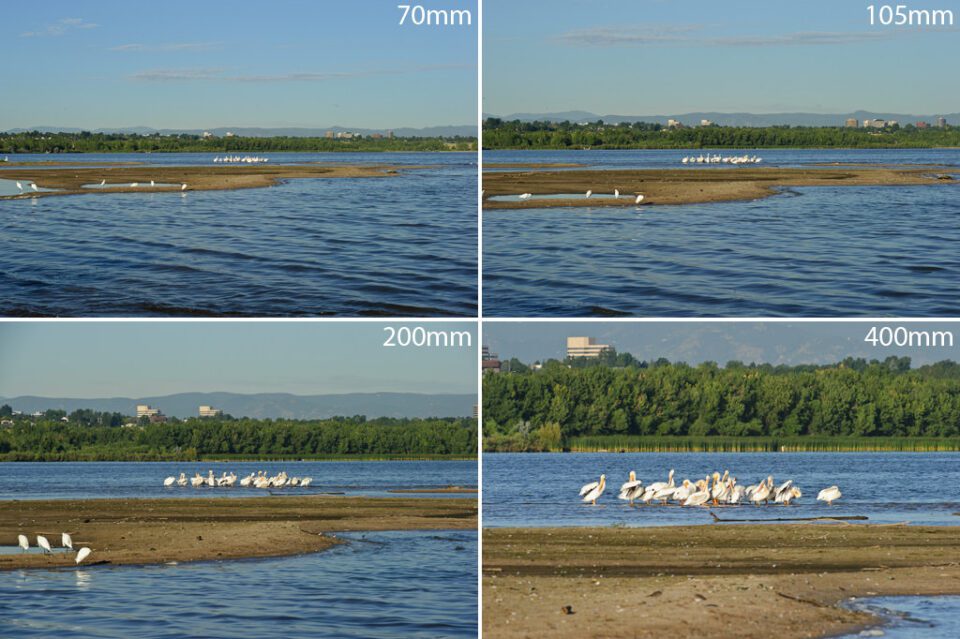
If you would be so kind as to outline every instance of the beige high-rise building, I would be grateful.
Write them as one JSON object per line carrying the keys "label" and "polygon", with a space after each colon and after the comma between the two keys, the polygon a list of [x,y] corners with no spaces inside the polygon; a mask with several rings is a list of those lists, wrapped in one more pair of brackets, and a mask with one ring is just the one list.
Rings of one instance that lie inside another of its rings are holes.
{"label": "beige high-rise building", "polygon": [[567,338],[567,357],[571,358],[580,357],[598,357],[602,352],[611,348],[610,345],[598,344],[596,338],[575,336]]}
{"label": "beige high-rise building", "polygon": [[154,408],[148,405],[136,405],[136,414],[137,418],[146,417],[151,417],[160,415],[160,411],[158,408]]}
{"label": "beige high-rise building", "polygon": [[222,410],[209,406],[205,405],[201,405],[199,408],[199,417],[214,417],[222,415]]}

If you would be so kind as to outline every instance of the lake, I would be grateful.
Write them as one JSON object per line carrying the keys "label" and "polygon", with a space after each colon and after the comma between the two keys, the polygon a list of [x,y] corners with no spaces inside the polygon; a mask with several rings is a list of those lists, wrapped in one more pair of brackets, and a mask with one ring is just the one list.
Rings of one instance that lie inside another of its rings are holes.
{"label": "lake", "polygon": [[[483,523],[485,527],[608,526],[612,525],[643,526],[712,524],[709,509],[724,519],[763,519],[829,516],[868,516],[868,523],[909,523],[931,525],[960,525],[960,496],[954,488],[960,484],[960,453],[572,453],[564,454],[484,453],[483,458]],[[644,484],[667,480],[669,469],[676,469],[675,483],[728,469],[744,485],[754,484],[772,474],[777,485],[791,478],[804,494],[793,506],[746,506],[711,508],[645,506],[632,508],[616,496],[631,469]],[[581,503],[578,494],[580,486],[597,480],[602,472],[607,475],[607,490],[596,506]],[[836,483],[844,496],[832,506],[816,501],[817,492]]]}
{"label": "lake", "polygon": [[[474,316],[477,309],[477,275],[476,154],[464,153],[269,153],[270,165],[311,162],[421,166],[388,178],[296,179],[268,188],[178,193],[131,193],[0,200],[0,233],[5,249],[0,256],[0,307],[10,316]],[[76,154],[11,156],[11,161],[112,162],[136,161],[151,166],[213,166],[214,154]]]}
{"label": "lake", "polygon": [[866,636],[883,636],[889,639],[955,639],[960,622],[960,597],[952,596],[941,597],[883,597],[858,599],[848,603],[848,607],[874,613],[888,622],[882,627],[882,635],[859,634],[844,635],[841,639],[851,639]]}
{"label": "lake", "polygon": [[97,567],[55,570],[12,571],[0,577],[0,626],[5,636],[74,639],[91,637],[160,639],[260,637],[310,638],[323,637],[456,637],[477,637],[477,533],[468,531],[358,533],[337,535],[351,542],[323,552],[283,558],[136,567]]}
{"label": "lake", "polygon": [[[464,497],[455,493],[397,494],[389,490],[435,488],[453,485],[477,488],[477,465],[475,461],[357,461],[259,462],[116,462],[0,463],[0,500],[126,498],[245,497],[284,494],[341,493],[352,496]],[[208,470],[213,470],[216,478],[233,470],[240,478],[263,469],[271,476],[284,470],[291,476],[312,477],[314,482],[307,489],[291,488],[265,490],[238,487],[224,488],[163,487],[165,477],[186,473],[189,479],[197,471],[206,477]]]}
{"label": "lake", "polygon": [[[954,223],[960,211],[960,191],[953,185],[900,187],[793,187],[776,196],[754,201],[624,208],[584,207],[484,211],[484,314],[495,317],[637,315],[642,316],[953,316],[960,314],[960,228]],[[723,155],[751,154],[764,158],[761,166],[802,167],[825,162],[880,164],[933,164],[960,167],[960,150],[829,150],[719,150]],[[576,162],[592,169],[681,169],[680,158],[700,151],[494,151],[484,153],[484,163]],[[689,171],[731,167],[722,164],[688,166]]]}

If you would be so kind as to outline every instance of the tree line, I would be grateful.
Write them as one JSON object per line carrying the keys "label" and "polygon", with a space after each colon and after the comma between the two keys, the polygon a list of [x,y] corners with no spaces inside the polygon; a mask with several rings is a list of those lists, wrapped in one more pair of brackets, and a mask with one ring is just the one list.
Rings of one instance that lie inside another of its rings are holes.
{"label": "tree line", "polygon": [[676,128],[668,128],[659,124],[642,122],[609,124],[599,121],[592,123],[503,121],[497,118],[488,118],[484,124],[482,137],[484,149],[653,149],[762,148],[924,148],[960,146],[960,128],[918,128],[912,124],[875,129],[836,127],[813,127],[791,126],[753,127],[711,126]]}
{"label": "tree line", "polygon": [[662,360],[647,362],[610,351],[603,358],[545,362],[538,371],[512,362],[507,373],[485,375],[483,382],[484,445],[487,450],[542,450],[564,448],[572,438],[612,436],[673,437],[873,438],[878,437],[954,438],[960,436],[960,366],[952,360],[913,369],[909,358],[892,357],[882,361],[851,358],[832,365],[771,366],[729,362],[724,368],[710,361],[696,366]]}
{"label": "tree line", "polygon": [[120,427],[109,424],[113,414],[96,413],[93,423],[64,421],[49,412],[41,417],[18,416],[5,421],[6,426],[0,429],[0,461],[68,461],[194,460],[207,457],[332,456],[474,456],[477,452],[477,420],[464,418],[397,419],[381,418],[369,420],[362,416],[340,417],[322,420],[195,418],[158,423],[139,422]]}
{"label": "tree line", "polygon": [[90,133],[44,133],[33,131],[24,133],[0,133],[0,154],[31,153],[159,153],[190,152],[233,153],[306,152],[465,151],[476,151],[476,139],[467,137],[415,137],[375,138],[366,136],[343,139],[319,137],[249,137],[241,136],[204,138],[198,135],[187,134],[171,135],[151,134],[153,135]]}

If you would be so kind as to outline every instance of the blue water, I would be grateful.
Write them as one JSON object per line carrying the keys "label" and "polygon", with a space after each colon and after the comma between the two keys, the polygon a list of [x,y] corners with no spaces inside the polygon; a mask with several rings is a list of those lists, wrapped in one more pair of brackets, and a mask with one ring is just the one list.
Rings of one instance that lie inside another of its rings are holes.
{"label": "blue water", "polygon": [[[448,486],[477,487],[477,461],[357,461],[283,462],[112,462],[0,463],[0,500],[119,498],[240,497],[263,496],[271,493],[289,495],[328,493],[343,493],[350,496],[412,496],[388,492],[392,490],[435,488]],[[212,488],[166,487],[162,485],[164,478],[185,472],[188,478],[198,471],[205,476],[211,468],[217,478],[224,472],[234,471],[240,478],[263,469],[271,476],[284,470],[291,476],[312,477],[314,482],[307,489],[289,488],[265,490],[239,487],[239,482],[234,488],[216,487]],[[418,497],[464,497],[455,493],[414,494]]]}
{"label": "blue water", "polygon": [[4,572],[0,581],[0,636],[16,637],[185,639],[190,638],[282,637],[291,639],[326,637],[477,637],[477,534],[473,532],[393,532],[341,535],[351,543],[324,552],[287,558],[137,567],[96,567],[77,569]]}
{"label": "blue water", "polygon": [[[177,193],[125,193],[0,200],[0,238],[7,249],[0,256],[0,313],[15,316],[318,316],[322,315],[475,316],[477,305],[476,155],[463,153],[347,154],[270,154],[271,163],[316,162],[427,165],[431,168],[406,170],[393,177],[344,179],[295,179],[271,188]],[[153,165],[211,165],[214,154],[58,155],[56,161],[138,161]],[[11,156],[11,161],[52,160],[51,156]]]}
{"label": "blue water", "polygon": [[[484,211],[484,314],[491,316],[940,316],[960,314],[960,225],[960,185],[946,183],[915,187],[823,187],[788,189],[779,195],[755,201],[691,205],[611,208],[592,207]],[[876,164],[944,164],[960,168],[960,150],[875,151],[762,150],[763,166],[807,166],[822,162],[856,162]],[[484,162],[581,162],[592,168],[682,168],[678,160],[690,151],[585,152],[488,152]]]}
{"label": "blue water", "polygon": [[860,633],[844,635],[844,639],[867,636],[883,636],[889,639],[956,639],[960,625],[960,597],[951,596],[941,597],[881,597],[855,600],[849,603],[848,607],[873,613],[884,619],[887,623],[880,628],[882,635],[872,634],[873,629]]}
{"label": "blue water", "polygon": [[[483,526],[650,526],[711,524],[710,509],[723,519],[765,519],[803,517],[868,516],[867,523],[909,523],[929,525],[960,525],[960,494],[953,488],[960,484],[960,453],[628,453],[512,454],[483,454]],[[790,507],[777,505],[704,508],[669,506],[631,507],[616,496],[632,469],[645,484],[666,480],[670,468],[676,469],[675,483],[679,485],[685,477],[693,481],[715,471],[722,473],[728,468],[741,485],[755,484],[772,474],[777,485],[792,478],[804,495]],[[606,473],[608,487],[596,506],[581,503],[578,493],[581,486],[598,480],[600,473]],[[816,501],[818,491],[837,484],[844,496],[832,506]]]}

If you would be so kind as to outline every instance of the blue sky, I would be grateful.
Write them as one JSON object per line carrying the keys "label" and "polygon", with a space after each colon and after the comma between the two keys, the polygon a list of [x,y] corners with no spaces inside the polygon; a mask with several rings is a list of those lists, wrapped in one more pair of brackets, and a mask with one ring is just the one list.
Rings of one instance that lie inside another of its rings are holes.
{"label": "blue sky", "polygon": [[[849,356],[881,360],[892,355],[911,357],[915,365],[931,363],[947,359],[960,360],[960,323],[924,322],[843,323],[839,322],[796,323],[762,322],[652,322],[648,323],[622,322],[586,322],[516,323],[484,322],[484,343],[502,358],[516,357],[524,362],[565,357],[566,336],[595,336],[600,343],[612,345],[620,352],[629,352],[638,358],[648,360],[660,358],[697,364],[708,360],[724,365],[730,360],[789,365],[809,363],[818,364],[834,363]],[[870,326],[903,326],[914,330],[950,330],[954,333],[955,346],[951,348],[876,348],[863,341]]]}
{"label": "blue sky", "polygon": [[[301,395],[358,392],[476,393],[477,348],[383,348],[385,323],[366,322],[0,322],[0,396],[35,395],[53,397],[94,398],[173,394],[180,392],[287,392]],[[475,323],[433,322],[422,324],[432,330],[470,330],[476,346]],[[391,326],[417,326],[414,322],[396,322]]]}
{"label": "blue sky", "polygon": [[475,1],[443,3],[472,10],[474,25],[462,27],[398,26],[400,12],[395,1],[272,0],[266,3],[217,0],[170,0],[160,3],[137,0],[48,0],[6,9],[0,27],[3,56],[8,63],[0,109],[0,130],[43,125],[89,128],[144,126],[160,128],[210,128],[218,126],[279,126],[389,128],[468,124],[476,120],[477,80],[477,15]]}
{"label": "blue sky", "polygon": [[790,112],[840,113],[863,110],[925,114],[960,111],[960,84],[952,80],[960,50],[960,3],[956,0],[911,4],[913,8],[951,9],[954,13],[955,27],[937,29],[870,27],[867,5],[885,3],[868,0],[810,0],[791,2],[777,0],[555,0],[547,4],[534,0],[485,0],[484,5],[484,112],[498,115],[585,110],[599,114],[667,115],[698,111],[773,113]]}

